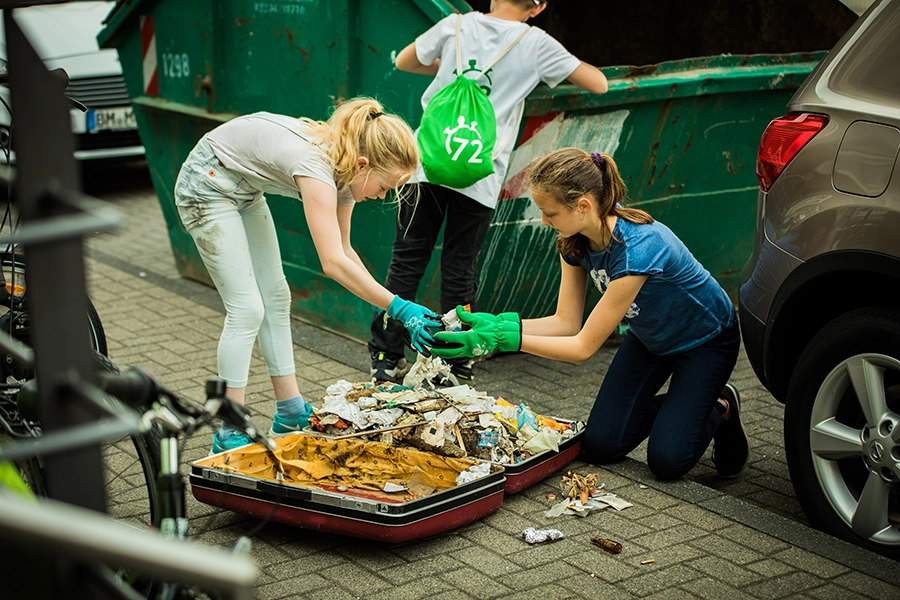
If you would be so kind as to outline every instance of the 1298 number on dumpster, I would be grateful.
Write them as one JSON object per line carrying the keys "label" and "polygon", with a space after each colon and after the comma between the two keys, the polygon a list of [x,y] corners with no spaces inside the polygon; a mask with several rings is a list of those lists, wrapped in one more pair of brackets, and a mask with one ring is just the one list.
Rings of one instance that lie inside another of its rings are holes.
{"label": "1298 number on dumpster", "polygon": [[132,107],[126,106],[124,107],[117,107],[94,109],[88,109],[86,116],[86,125],[87,131],[92,133],[98,131],[128,129],[135,129],[137,126]]}

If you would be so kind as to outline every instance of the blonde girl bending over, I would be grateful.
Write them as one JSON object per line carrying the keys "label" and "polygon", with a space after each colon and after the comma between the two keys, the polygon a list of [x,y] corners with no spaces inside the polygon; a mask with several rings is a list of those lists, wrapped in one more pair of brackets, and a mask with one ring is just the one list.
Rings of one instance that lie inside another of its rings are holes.
{"label": "blonde girl bending over", "polygon": [[[356,203],[371,199],[384,199],[387,191],[401,189],[417,167],[418,153],[412,130],[400,117],[386,113],[380,102],[359,97],[341,104],[326,122],[262,112],[236,118],[205,134],[188,156],[176,180],[175,199],[180,214],[223,301],[227,313],[217,352],[219,375],[226,380],[227,396],[243,405],[254,341],[258,338],[274,390],[276,409],[272,426],[273,435],[299,430],[307,426],[312,407],[301,397],[296,379],[290,323],[291,295],[282,266],[276,231],[264,194],[274,194],[302,201],[307,224],[324,272],[348,290],[403,322],[409,333],[412,345],[421,350],[433,340],[426,327],[436,315],[432,311],[392,294],[371,276],[350,244],[351,214]],[[212,451],[216,453],[250,443],[244,435],[224,426],[214,435]]]}

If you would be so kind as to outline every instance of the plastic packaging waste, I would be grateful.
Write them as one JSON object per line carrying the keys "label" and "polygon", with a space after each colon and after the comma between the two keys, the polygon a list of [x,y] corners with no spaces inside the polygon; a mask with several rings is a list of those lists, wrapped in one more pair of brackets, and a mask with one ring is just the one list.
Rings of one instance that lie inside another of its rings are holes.
{"label": "plastic packaging waste", "polygon": [[524,529],[521,535],[527,543],[532,544],[556,541],[564,538],[564,534],[558,529],[537,530],[531,527]]}
{"label": "plastic packaging waste", "polygon": [[478,446],[483,447],[496,447],[499,442],[499,433],[495,430],[489,429],[480,432],[479,437]]}

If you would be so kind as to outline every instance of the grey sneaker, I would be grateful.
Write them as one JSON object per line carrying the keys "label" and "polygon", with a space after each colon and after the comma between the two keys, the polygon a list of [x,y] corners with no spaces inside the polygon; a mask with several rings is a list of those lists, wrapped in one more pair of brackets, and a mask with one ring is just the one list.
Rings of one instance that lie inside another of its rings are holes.
{"label": "grey sneaker", "polygon": [[402,383],[403,378],[409,370],[410,366],[405,358],[392,356],[382,352],[371,352],[372,364],[370,371],[371,376],[377,381],[397,383]]}
{"label": "grey sneaker", "polygon": [[732,384],[728,383],[722,391],[720,396],[729,401],[731,413],[729,418],[721,421],[714,435],[714,442],[712,459],[719,475],[725,478],[735,478],[742,472],[747,463],[749,452],[748,441],[742,426],[740,418],[740,399],[738,391]]}

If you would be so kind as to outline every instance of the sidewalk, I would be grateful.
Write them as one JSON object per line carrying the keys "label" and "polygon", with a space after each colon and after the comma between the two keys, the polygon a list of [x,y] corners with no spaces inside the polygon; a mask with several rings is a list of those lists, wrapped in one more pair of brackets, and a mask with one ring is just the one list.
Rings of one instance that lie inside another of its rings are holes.
{"label": "sidewalk", "polygon": [[[269,523],[253,538],[253,557],[260,569],[259,598],[546,598],[839,598],[900,598],[900,564],[812,530],[803,518],[789,479],[782,448],[782,407],[764,390],[742,354],[732,380],[742,392],[742,414],[750,439],[751,461],[741,478],[727,482],[717,477],[708,453],[683,481],[660,483],[648,473],[640,447],[625,462],[601,468],[575,461],[569,468],[583,474],[599,472],[598,482],[635,506],[616,513],[611,508],[588,516],[547,519],[542,514],[553,502],[545,494],[557,491],[561,473],[506,499],[498,512],[478,522],[429,539],[395,545],[381,544]],[[86,191],[119,207],[124,221],[118,233],[94,236],[86,245],[89,294],[99,312],[109,340],[109,356],[121,367],[144,365],[168,387],[189,398],[202,401],[204,379],[215,374],[215,354],[224,311],[215,290],[178,277],[158,201],[143,171]],[[524,355],[503,355],[477,365],[477,388],[515,403],[523,402],[540,412],[585,420],[616,345],[611,345],[583,364],[571,365]],[[368,355],[364,345],[295,320],[295,355],[301,392],[314,404],[336,379],[368,380]],[[258,521],[189,500],[192,538],[205,543],[226,544],[256,528]],[[261,354],[254,354],[247,400],[258,426],[268,430],[274,405]],[[518,537],[526,527],[561,529],[567,538],[552,544],[530,546]],[[212,433],[205,432],[186,442],[186,463],[204,457],[208,451]],[[609,555],[588,542],[590,534],[615,539],[624,545],[620,555]]]}

